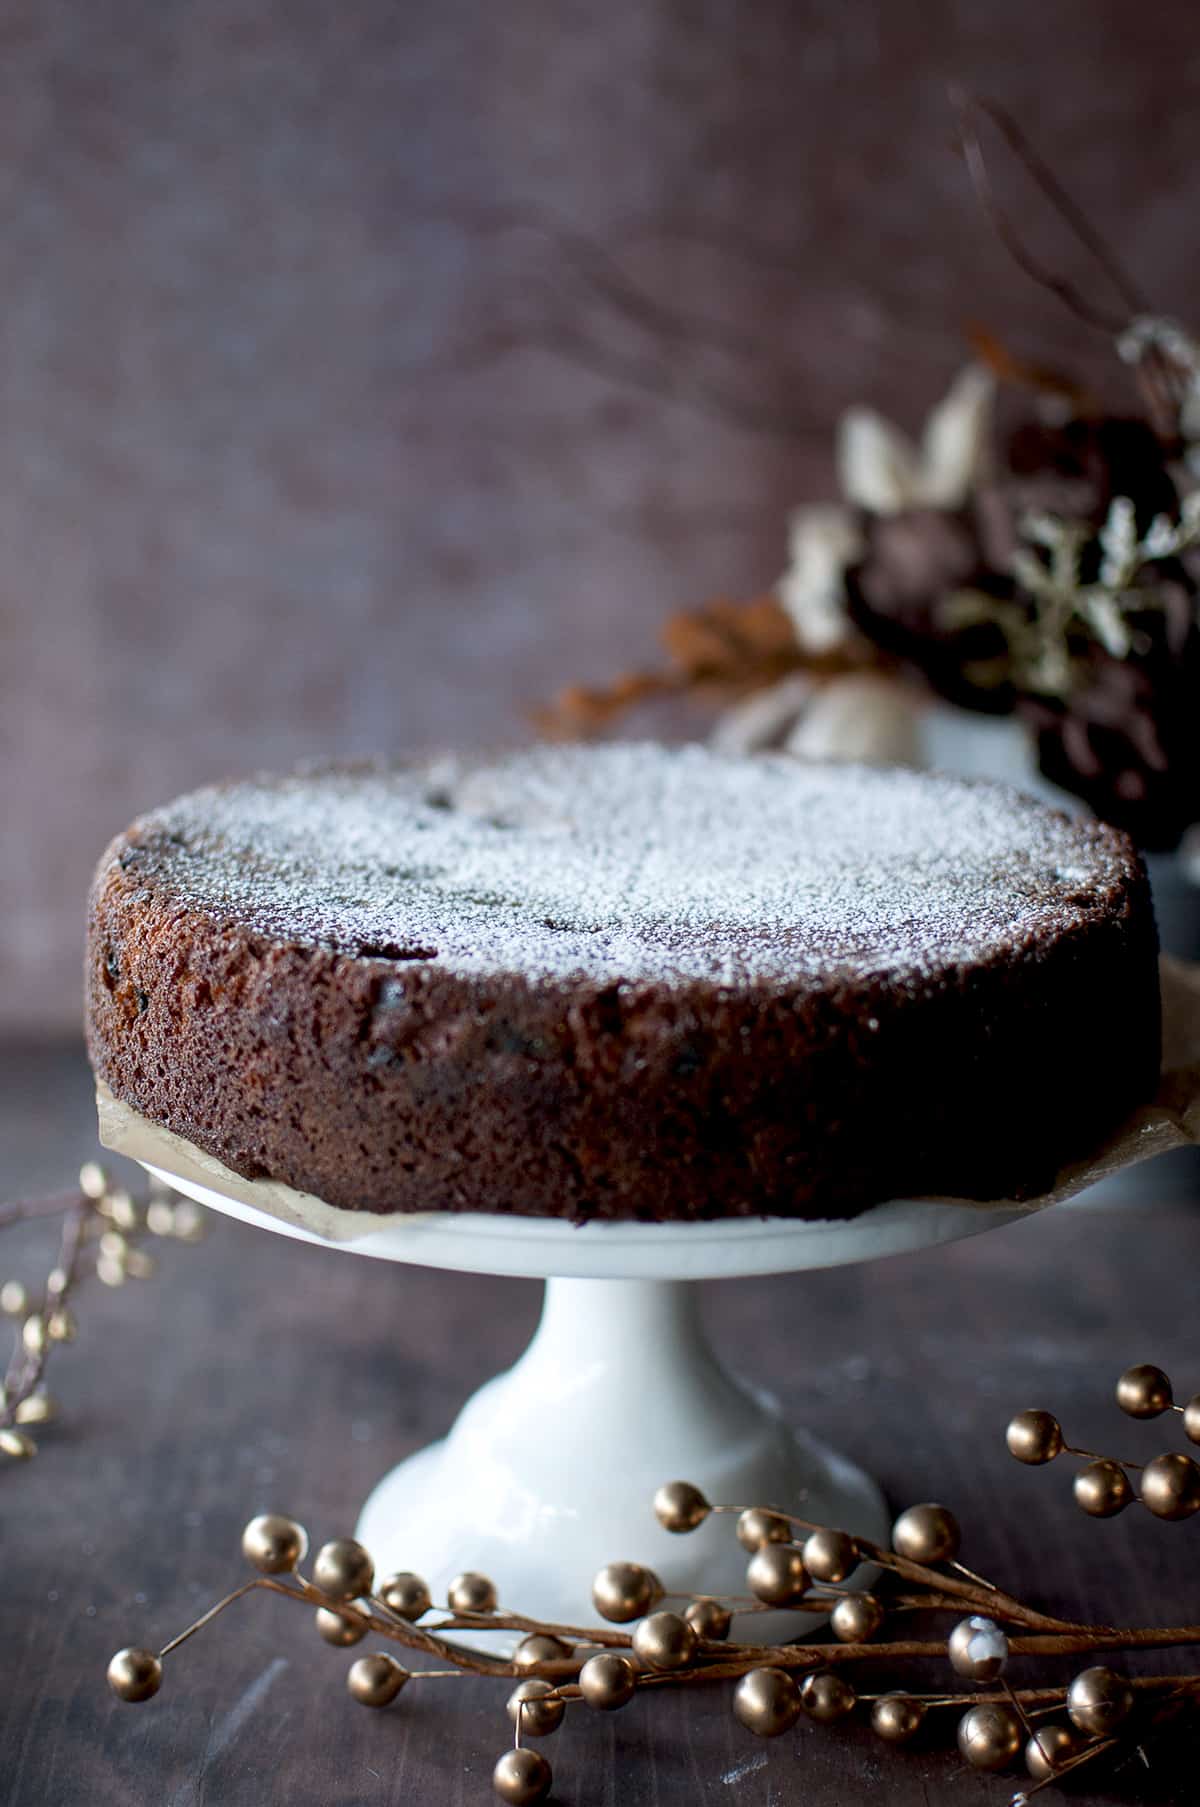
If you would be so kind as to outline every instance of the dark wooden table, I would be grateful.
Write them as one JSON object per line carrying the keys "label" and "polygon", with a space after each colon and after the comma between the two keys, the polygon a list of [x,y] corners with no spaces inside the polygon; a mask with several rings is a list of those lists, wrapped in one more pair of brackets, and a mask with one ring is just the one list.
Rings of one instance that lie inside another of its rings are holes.
{"label": "dark wooden table", "polygon": [[[351,1529],[358,1503],[385,1468],[444,1428],[467,1393],[523,1347],[539,1309],[536,1285],[403,1269],[316,1250],[221,1221],[199,1247],[163,1245],[157,1277],[114,1291],[95,1285],[81,1301],[79,1342],[58,1359],[52,1385],[64,1409],[34,1462],[0,1470],[0,1802],[13,1807],[411,1807],[488,1807],[490,1766],[507,1740],[503,1683],[455,1682],[411,1690],[386,1714],[362,1712],[344,1694],[345,1656],[317,1640],[305,1611],[264,1597],[245,1602],[170,1662],[161,1697],[138,1709],[113,1702],[103,1680],[108,1654],[125,1642],[159,1644],[244,1574],[237,1543],[243,1521],[267,1507],[294,1512],[318,1539]],[[1134,1360],[1159,1361],[1186,1391],[1200,1389],[1196,1296],[1200,1216],[1169,1167],[1164,1191],[1132,1204],[1068,1209],[940,1251],[832,1273],[708,1287],[708,1315],[721,1346],[819,1433],[831,1434],[878,1474],[896,1503],[941,1496],[966,1523],[966,1559],[1017,1591],[1064,1612],[1132,1624],[1200,1619],[1194,1576],[1197,1524],[1162,1527],[1136,1511],[1108,1524],[1086,1521],[1069,1503],[1070,1467],[1023,1471],[1005,1455],[1001,1431],[1012,1410],[1036,1402],[1059,1410],[1076,1440],[1136,1455],[1162,1446],[1163,1431],[1122,1420],[1109,1403],[1114,1376]],[[698,1688],[608,1718],[576,1712],[550,1743],[558,1801],[585,1807],[831,1807],[879,1798],[892,1807],[1004,1806],[1018,1780],[974,1775],[943,1742],[893,1754],[861,1727],[828,1730],[805,1724],[777,1743],[757,1743],[731,1719],[726,1695]],[[87,1075],[75,1050],[0,1049],[0,1193],[63,1184],[92,1145]],[[1072,1792],[1076,1802],[1193,1805],[1200,1797],[1196,1750],[1177,1738]],[[0,1242],[0,1274],[37,1274],[47,1239],[22,1230]]]}

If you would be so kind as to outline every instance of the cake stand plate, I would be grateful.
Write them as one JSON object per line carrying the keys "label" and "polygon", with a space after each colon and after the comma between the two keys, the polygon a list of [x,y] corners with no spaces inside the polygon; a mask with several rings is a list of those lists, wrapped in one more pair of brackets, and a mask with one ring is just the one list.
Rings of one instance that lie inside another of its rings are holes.
{"label": "cake stand plate", "polygon": [[[727,1520],[712,1518],[686,1538],[661,1529],[649,1507],[655,1487],[668,1479],[691,1479],[717,1503],[766,1503],[886,1543],[890,1520],[880,1489],[860,1468],[786,1422],[771,1399],[721,1366],[701,1326],[695,1281],[819,1268],[932,1246],[1008,1222],[1022,1210],[929,1203],[889,1203],[848,1222],[730,1221],[712,1224],[589,1224],[482,1215],[429,1214],[398,1220],[352,1242],[336,1244],[142,1154],[142,1164],[178,1191],[261,1228],[369,1257],[456,1270],[542,1278],[547,1284],[541,1321],[523,1356],[469,1399],[445,1439],[409,1457],[378,1482],[362,1509],[356,1529],[382,1573],[399,1567],[423,1573],[440,1599],[453,1575],[469,1566],[493,1576],[503,1601],[547,1621],[591,1623],[590,1582],[604,1562],[630,1558],[654,1568],[672,1594],[745,1593],[745,1561]],[[791,1635],[812,1616],[759,1614],[734,1628],[754,1637]],[[493,1648],[514,1642],[495,1633]]]}

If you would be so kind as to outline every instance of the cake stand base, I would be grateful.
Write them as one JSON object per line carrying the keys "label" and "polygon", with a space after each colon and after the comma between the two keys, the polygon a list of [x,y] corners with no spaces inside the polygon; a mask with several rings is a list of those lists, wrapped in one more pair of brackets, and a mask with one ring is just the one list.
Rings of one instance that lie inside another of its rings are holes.
{"label": "cake stand base", "polygon": [[[878,1486],[856,1467],[785,1422],[769,1398],[735,1379],[719,1364],[700,1324],[696,1287],[685,1281],[549,1279],[541,1321],[529,1347],[512,1369],[489,1382],[466,1404],[447,1437],[401,1463],[376,1486],[362,1510],[356,1534],[372,1553],[379,1573],[408,1568],[422,1574],[440,1599],[454,1575],[468,1565],[492,1576],[503,1604],[543,1620],[576,1625],[595,1622],[589,1582],[605,1562],[628,1558],[653,1568],[671,1594],[745,1594],[746,1561],[728,1517],[715,1515],[689,1536],[670,1535],[659,1526],[650,1507],[654,1491],[664,1480],[690,1479],[716,1503],[768,1504],[887,1543],[889,1518]],[[814,1617],[782,1613],[735,1620],[734,1636],[792,1635]],[[495,1649],[516,1641],[493,1633]]]}

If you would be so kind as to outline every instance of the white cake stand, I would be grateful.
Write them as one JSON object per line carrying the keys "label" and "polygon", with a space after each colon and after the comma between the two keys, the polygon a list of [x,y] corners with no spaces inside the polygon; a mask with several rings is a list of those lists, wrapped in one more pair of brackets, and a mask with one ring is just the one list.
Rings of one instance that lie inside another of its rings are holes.
{"label": "white cake stand", "polygon": [[[652,1566],[671,1592],[745,1593],[745,1561],[727,1520],[712,1519],[689,1537],[670,1536],[657,1525],[649,1502],[663,1480],[690,1479],[720,1503],[767,1503],[885,1542],[890,1518],[878,1486],[856,1466],[784,1421],[772,1401],[721,1366],[701,1327],[695,1281],[821,1268],[929,1247],[1008,1222],[1022,1210],[933,1203],[887,1203],[850,1222],[735,1221],[694,1225],[595,1224],[580,1229],[559,1221],[435,1213],[399,1220],[350,1243],[335,1243],[142,1155],[143,1166],[202,1203],[269,1230],[369,1257],[468,1272],[543,1278],[547,1283],[541,1322],[522,1358],[469,1399],[446,1438],[410,1456],[379,1481],[361,1510],[357,1530],[382,1572],[399,1567],[423,1573],[439,1598],[453,1575],[468,1566],[496,1580],[502,1600],[547,1621],[591,1623],[590,1584],[598,1567],[617,1558]],[[769,1629],[760,1615],[748,1623],[757,1639]]]}

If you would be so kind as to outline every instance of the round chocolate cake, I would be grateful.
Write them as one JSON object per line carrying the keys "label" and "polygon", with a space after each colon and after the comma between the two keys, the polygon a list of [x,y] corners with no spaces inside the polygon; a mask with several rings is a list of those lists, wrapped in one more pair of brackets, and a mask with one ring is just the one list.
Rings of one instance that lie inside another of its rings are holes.
{"label": "round chocolate cake", "polygon": [[846,1216],[891,1196],[1033,1197],[1154,1091],[1159,1065],[1158,947],[1145,874],[1129,840],[1109,827],[1078,823],[1006,789],[904,771],[723,756],[700,747],[617,745],[528,751],[500,759],[314,771],[200,791],[142,818],[112,844],[98,868],[90,903],[87,1031],[95,1073],[119,1100],[249,1178],[271,1178],[344,1208],[373,1212],[458,1210],[664,1221],[754,1215]]}

